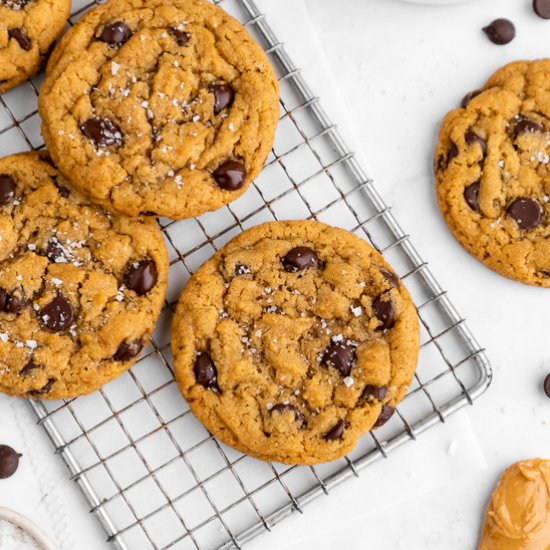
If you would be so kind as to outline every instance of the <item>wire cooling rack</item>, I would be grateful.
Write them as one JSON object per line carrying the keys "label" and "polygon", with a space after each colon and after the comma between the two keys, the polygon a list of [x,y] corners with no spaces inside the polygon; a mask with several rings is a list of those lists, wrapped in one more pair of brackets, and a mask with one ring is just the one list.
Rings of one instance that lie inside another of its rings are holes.
{"label": "wire cooling rack", "polygon": [[[242,21],[265,49],[277,71],[281,88],[281,115],[275,144],[262,173],[243,197],[222,210],[185,221],[160,220],[170,255],[170,281],[166,305],[150,346],[132,369],[91,396],[63,402],[30,402],[37,416],[114,545],[122,550],[240,548],[247,541],[264,532],[343,481],[358,475],[362,469],[441,421],[481,395],[491,382],[491,370],[485,354],[427,267],[336,130],[252,0],[218,0],[222,7]],[[388,425],[363,437],[349,457],[313,468],[264,463],[238,453],[213,438],[192,415],[174,383],[168,337],[171,318],[179,292],[192,272],[218,248],[244,229],[265,221],[308,217],[348,229],[367,239],[382,252],[406,283],[416,303],[421,323],[421,348],[419,366],[409,392]],[[42,147],[36,103],[39,77],[0,98],[0,147],[3,154]],[[76,1],[71,22],[95,4]]]}

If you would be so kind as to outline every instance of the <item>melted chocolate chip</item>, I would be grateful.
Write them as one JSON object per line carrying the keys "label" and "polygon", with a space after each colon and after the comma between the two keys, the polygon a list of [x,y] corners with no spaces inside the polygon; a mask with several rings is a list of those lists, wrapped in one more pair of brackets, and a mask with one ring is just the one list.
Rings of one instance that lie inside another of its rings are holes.
{"label": "melted chocolate chip", "polygon": [[131,359],[136,357],[141,351],[143,349],[144,343],[142,338],[140,338],[135,340],[127,342],[122,342],[113,356],[113,360],[118,361],[127,361]]}
{"label": "melted chocolate chip", "polygon": [[62,294],[58,294],[52,301],[41,309],[40,316],[41,321],[44,328],[53,332],[65,332],[72,324],[74,320],[75,314],[74,308],[67,298],[65,298]]}
{"label": "melted chocolate chip", "polygon": [[3,173],[0,177],[0,205],[3,206],[10,204],[14,200],[16,188],[15,183],[12,177]]}
{"label": "melted chocolate chip", "polygon": [[479,95],[482,91],[483,90],[475,90],[467,93],[463,98],[461,102],[461,106],[462,108],[466,108],[472,100],[473,99]]}
{"label": "melted chocolate chip", "polygon": [[510,20],[500,18],[495,20],[487,26],[482,29],[490,40],[495,44],[500,45],[504,45],[512,41],[516,34],[515,26]]}
{"label": "melted chocolate chip", "polygon": [[468,145],[472,145],[478,143],[481,148],[483,158],[486,156],[487,148],[486,141],[477,134],[470,128],[465,135],[465,140]]}
{"label": "melted chocolate chip", "polygon": [[81,130],[85,136],[97,146],[106,147],[114,145],[120,146],[122,143],[122,135],[119,128],[114,123],[108,119],[95,117],[88,120],[81,125]]}
{"label": "melted chocolate chip", "polygon": [[221,112],[224,108],[228,107],[233,103],[234,97],[234,90],[229,84],[225,83],[221,83],[217,84],[213,84],[208,87],[209,92],[211,92],[214,96],[214,113],[217,114]]}
{"label": "melted chocolate chip", "polygon": [[46,248],[45,253],[47,257],[51,262],[56,263],[64,263],[66,260],[65,252],[63,247],[57,238],[58,237],[52,237],[48,242]]}
{"label": "melted chocolate chip", "polygon": [[30,374],[33,370],[39,369],[43,369],[43,366],[35,363],[32,357],[31,357],[27,363],[19,372],[20,375],[26,376]]}
{"label": "melted chocolate chip", "polygon": [[388,330],[392,328],[395,324],[396,320],[396,315],[394,306],[392,301],[388,299],[384,299],[380,296],[373,301],[373,311],[376,317],[377,317],[381,324],[378,328],[378,330]]}
{"label": "melted chocolate chip", "polygon": [[458,150],[457,146],[453,143],[452,142],[446,159],[446,167],[448,167],[453,159],[458,155]]}
{"label": "melted chocolate chip", "polygon": [[542,221],[542,208],[536,200],[529,198],[519,198],[512,202],[507,209],[507,215],[514,219],[517,223],[520,229],[525,230],[530,230],[540,225]]}
{"label": "melted chocolate chip", "polygon": [[323,359],[323,364],[329,367],[333,367],[338,370],[343,377],[348,376],[355,364],[356,358],[355,347],[348,343],[343,341],[339,342],[333,342],[326,348]]}
{"label": "melted chocolate chip", "polygon": [[156,265],[154,261],[150,259],[130,263],[126,270],[124,281],[126,286],[141,296],[146,294],[148,292],[156,285],[158,278],[158,273]]}
{"label": "melted chocolate chip", "polygon": [[324,439],[328,441],[332,441],[341,439],[343,435],[346,425],[346,420],[341,419],[325,434]]}
{"label": "melted chocolate chip", "polygon": [[217,380],[217,370],[209,354],[205,353],[200,353],[196,359],[194,367],[194,372],[197,383],[208,389],[218,389]]}
{"label": "melted chocolate chip", "polygon": [[289,412],[293,412],[296,421],[302,421],[303,417],[302,413],[293,405],[288,403],[280,403],[273,406],[270,413],[277,412],[282,413]]}
{"label": "melted chocolate chip", "polygon": [[384,399],[388,392],[387,386],[366,385],[360,397],[360,402],[376,401],[380,401]]}
{"label": "melted chocolate chip", "polygon": [[318,258],[316,252],[308,247],[301,246],[291,249],[281,260],[284,268],[286,272],[294,273],[316,265],[318,262]]}
{"label": "melted chocolate chip", "polygon": [[400,283],[398,276],[394,273],[384,268],[380,268],[380,272],[384,278],[385,280],[389,282],[391,287],[394,288],[398,288]]}
{"label": "melted chocolate chip", "polygon": [[214,179],[220,188],[230,191],[234,191],[240,189],[246,181],[247,173],[244,163],[239,160],[227,160],[218,167],[212,174]]}
{"label": "melted chocolate chip", "polygon": [[18,453],[12,448],[6,445],[0,445],[0,479],[6,479],[10,477],[17,471],[19,464],[19,460],[22,455]]}
{"label": "melted chocolate chip", "polygon": [[544,130],[543,126],[538,122],[521,116],[516,119],[514,126],[514,137],[517,139],[520,134],[527,133],[542,133]]}
{"label": "melted chocolate chip", "polygon": [[29,51],[31,48],[31,43],[25,30],[21,28],[13,28],[8,30],[8,35],[10,39],[12,38],[16,40],[21,48],[26,51]]}
{"label": "melted chocolate chip", "polygon": [[179,46],[184,46],[189,42],[190,36],[190,35],[182,30],[181,30],[176,27],[170,27],[170,31],[174,37],[176,41]]}
{"label": "melted chocolate chip", "polygon": [[377,420],[373,426],[373,428],[377,428],[380,427],[386,423],[391,417],[394,414],[395,410],[394,408],[386,404],[385,403],[382,407],[380,414]]}
{"label": "melted chocolate chip", "polygon": [[9,295],[7,298],[5,306],[5,311],[9,313],[19,313],[28,305],[28,301],[22,296],[18,297],[19,296]]}
{"label": "melted chocolate chip", "polygon": [[550,374],[545,378],[544,382],[544,386],[543,384],[545,395],[550,398]]}
{"label": "melted chocolate chip", "polygon": [[8,294],[4,289],[0,289],[0,311],[5,311],[5,310],[9,295]]}
{"label": "melted chocolate chip", "polygon": [[53,386],[56,381],[55,379],[51,378],[50,378],[46,384],[41,388],[40,389],[32,390],[29,393],[31,396],[36,397],[43,395],[49,392]]}
{"label": "melted chocolate chip", "polygon": [[99,37],[100,40],[112,47],[118,47],[126,42],[131,36],[131,30],[126,24],[120,21],[118,21],[105,25]]}
{"label": "melted chocolate chip", "polygon": [[475,212],[479,212],[479,207],[477,199],[478,197],[480,187],[480,183],[481,182],[477,181],[465,188],[464,192],[464,196],[465,200],[471,209],[475,211]]}
{"label": "melted chocolate chip", "polygon": [[544,19],[550,19],[550,0],[533,0],[533,8],[535,13],[540,17]]}

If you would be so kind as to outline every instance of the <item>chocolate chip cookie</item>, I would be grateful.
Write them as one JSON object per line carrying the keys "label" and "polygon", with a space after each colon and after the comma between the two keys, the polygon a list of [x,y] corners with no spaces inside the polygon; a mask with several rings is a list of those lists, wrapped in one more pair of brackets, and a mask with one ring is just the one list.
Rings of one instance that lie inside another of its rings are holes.
{"label": "chocolate chip cookie", "polygon": [[436,189],[440,208],[453,234],[468,251],[489,267],[501,274],[515,280],[534,285],[550,287],[550,170],[550,103],[546,99],[550,92],[550,60],[514,63],[503,68],[493,75],[483,90],[471,93],[463,100],[463,107],[450,112],[442,123],[435,155]]}
{"label": "chocolate chip cookie", "polygon": [[369,430],[383,425],[392,415],[395,407],[405,394],[416,367],[418,348],[418,325],[415,308],[405,287],[379,253],[358,237],[346,231],[311,221],[290,221],[263,224],[242,233],[211,258],[193,275],[181,295],[173,323],[172,344],[176,379],[193,412],[213,434],[240,451],[264,460],[295,464],[312,464],[336,459],[350,451],[359,437]]}
{"label": "chocolate chip cookie", "polygon": [[4,92],[26,80],[40,69],[51,46],[63,29],[68,19],[71,5],[70,0],[0,0],[0,93]]}
{"label": "chocolate chip cookie", "polygon": [[0,159],[0,391],[13,395],[44,399],[66,398],[92,392],[131,366],[147,341],[162,307],[167,283],[167,255],[162,236],[155,221],[147,218],[112,217],[71,187],[67,181],[52,165],[46,154],[28,153]]}
{"label": "chocolate chip cookie", "polygon": [[40,95],[40,112],[43,118],[43,135],[55,161],[74,185],[108,210],[130,216],[148,213],[181,219],[217,209],[239,197],[261,169],[272,144],[279,112],[277,80],[266,56],[240,23],[206,0],[111,0],[87,14],[65,35],[53,54],[47,69],[47,78]]}

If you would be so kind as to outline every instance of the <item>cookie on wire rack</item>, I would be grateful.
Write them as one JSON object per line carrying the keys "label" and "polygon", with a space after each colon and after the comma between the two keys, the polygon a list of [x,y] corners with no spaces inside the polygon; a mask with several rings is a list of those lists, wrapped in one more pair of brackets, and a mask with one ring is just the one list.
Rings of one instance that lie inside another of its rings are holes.
{"label": "cookie on wire rack", "polygon": [[245,231],[220,250],[193,275],[182,293],[174,318],[171,343],[177,382],[192,411],[215,436],[236,449],[260,459],[293,464],[312,464],[333,460],[349,452],[363,433],[386,423],[405,394],[416,367],[419,345],[418,323],[415,308],[405,287],[379,253],[360,238],[344,230],[311,221],[269,222]]}
{"label": "cookie on wire rack", "polygon": [[265,53],[252,39],[244,27],[220,8],[205,0],[110,0],[88,13],[67,32],[51,57],[39,102],[44,139],[57,165],[77,188],[110,211],[130,216],[146,213],[178,219],[192,217],[221,207],[242,195],[260,171],[271,148],[279,115],[277,79]]}
{"label": "cookie on wire rack", "polygon": [[67,181],[52,165],[46,153],[26,153],[0,159],[0,339],[0,391],[15,396],[49,399],[68,398],[92,392],[130,367],[146,344],[162,308],[167,284],[168,259],[162,235],[155,221],[148,218],[130,218],[111,216],[71,187]]}

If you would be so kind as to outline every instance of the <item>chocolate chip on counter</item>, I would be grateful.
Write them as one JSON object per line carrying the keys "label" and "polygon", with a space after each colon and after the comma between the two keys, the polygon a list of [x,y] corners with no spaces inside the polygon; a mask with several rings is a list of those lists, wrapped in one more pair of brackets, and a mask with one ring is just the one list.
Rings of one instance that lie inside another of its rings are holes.
{"label": "chocolate chip on counter", "polygon": [[220,83],[218,84],[212,84],[208,87],[208,91],[214,95],[214,113],[218,114],[225,108],[231,105],[234,99],[234,90],[229,84],[225,83]]}
{"label": "chocolate chip on counter", "polygon": [[96,117],[89,119],[80,126],[81,130],[88,139],[98,146],[107,147],[114,145],[120,146],[122,143],[122,135],[119,128],[109,119]]}
{"label": "chocolate chip on counter", "polygon": [[544,19],[550,19],[550,0],[533,0],[533,8],[535,13],[540,17]]}
{"label": "chocolate chip on counter", "polygon": [[38,397],[47,393],[50,391],[56,381],[55,379],[51,378],[48,381],[42,388],[30,391],[29,394],[30,395],[34,397]]}
{"label": "chocolate chip on counter", "polygon": [[469,207],[476,212],[479,212],[478,197],[480,187],[480,183],[481,182],[477,181],[465,188],[464,193],[464,198]]}
{"label": "chocolate chip on counter", "polygon": [[70,328],[74,320],[75,312],[73,307],[69,300],[59,293],[54,299],[41,309],[40,314],[41,323],[44,328],[53,332],[64,332]]}
{"label": "chocolate chip on counter", "polygon": [[384,278],[385,280],[389,282],[391,287],[394,288],[398,288],[400,283],[399,277],[394,273],[384,268],[380,268],[380,272]]}
{"label": "chocolate chip on counter", "polygon": [[465,135],[465,140],[468,145],[472,145],[478,143],[481,148],[482,153],[483,157],[486,157],[487,147],[486,141],[477,134],[470,128]]}
{"label": "chocolate chip on counter", "polygon": [[220,188],[229,191],[234,191],[240,189],[246,181],[247,173],[244,163],[239,160],[227,160],[218,167],[212,174],[214,179]]}
{"label": "chocolate chip on counter", "polygon": [[514,137],[516,138],[520,135],[524,133],[542,133],[544,130],[543,126],[538,122],[523,116],[520,116],[516,118],[514,125]]}
{"label": "chocolate chip on counter", "polygon": [[189,42],[190,36],[190,35],[182,30],[181,30],[176,27],[170,27],[170,31],[174,37],[176,41],[179,46],[184,46]]}
{"label": "chocolate chip on counter", "polygon": [[6,445],[0,445],[0,479],[6,479],[10,477],[17,471],[19,464],[19,460],[22,455],[18,453],[12,448]]}
{"label": "chocolate chip on counter", "polygon": [[348,376],[356,362],[356,356],[355,347],[348,343],[343,341],[338,342],[332,342],[326,349],[323,358],[323,364],[328,367],[333,367],[340,372],[340,374],[344,377]]}
{"label": "chocolate chip on counter", "polygon": [[514,24],[510,21],[506,19],[501,18],[495,20],[482,29],[488,37],[491,42],[498,45],[504,45],[510,42],[515,38],[516,32]]}
{"label": "chocolate chip on counter", "polygon": [[550,374],[545,378],[544,382],[544,386],[543,384],[545,395],[550,398]]}
{"label": "chocolate chip on counter", "polygon": [[113,47],[117,47],[125,43],[131,36],[131,30],[126,24],[120,21],[118,21],[105,25],[99,37],[100,40]]}
{"label": "chocolate chip on counter", "polygon": [[158,273],[156,265],[154,261],[150,259],[146,260],[131,262],[127,268],[124,278],[124,282],[128,289],[132,290],[141,296],[144,295],[152,289],[156,285],[158,278]]}
{"label": "chocolate chip on counter", "polygon": [[12,38],[16,40],[21,48],[25,51],[29,51],[31,48],[31,43],[25,30],[21,28],[13,28],[8,30],[8,34],[9,38]]}
{"label": "chocolate chip on counter", "polygon": [[0,206],[4,206],[9,204],[14,201],[16,188],[15,183],[12,177],[3,173],[0,177]]}
{"label": "chocolate chip on counter", "polygon": [[384,399],[388,392],[388,387],[386,386],[366,385],[360,397],[359,402],[380,401]]}
{"label": "chocolate chip on counter", "polygon": [[44,367],[34,362],[33,358],[31,357],[27,363],[19,372],[20,375],[26,376],[30,374],[33,370],[39,369],[43,369]]}
{"label": "chocolate chip on counter", "polygon": [[513,201],[509,206],[507,210],[507,215],[514,219],[517,223],[520,229],[528,231],[540,225],[542,221],[542,208],[536,200],[529,198],[520,198]]}
{"label": "chocolate chip on counter", "polygon": [[324,439],[328,441],[332,441],[341,439],[343,435],[346,425],[346,421],[343,419],[341,419],[325,434]]}
{"label": "chocolate chip on counter", "polygon": [[482,93],[482,90],[476,90],[468,92],[461,101],[461,106],[462,108],[466,108],[472,100],[480,94]]}
{"label": "chocolate chip on counter", "polygon": [[270,411],[271,413],[276,412],[282,413],[289,412],[293,412],[296,421],[302,421],[303,417],[302,413],[293,405],[289,403],[280,403],[273,406]]}
{"label": "chocolate chip on counter", "polygon": [[218,389],[217,378],[217,370],[209,354],[203,352],[197,355],[194,366],[194,372],[197,383],[208,389]]}
{"label": "chocolate chip on counter", "polygon": [[390,299],[384,299],[380,296],[373,301],[373,311],[375,315],[381,323],[377,330],[388,330],[392,328],[395,324],[396,320],[396,316],[395,309],[393,303]]}
{"label": "chocolate chip on counter", "polygon": [[125,342],[127,341],[122,342],[113,356],[114,361],[127,361],[137,356],[143,348],[144,344],[142,337],[132,341]]}
{"label": "chocolate chip on counter", "polygon": [[297,272],[317,264],[318,260],[316,252],[308,247],[300,246],[292,249],[281,259],[285,271],[293,273]]}
{"label": "chocolate chip on counter", "polygon": [[386,423],[391,417],[394,414],[395,410],[394,408],[386,404],[385,403],[382,407],[381,412],[377,420],[373,426],[373,428],[377,428],[380,427]]}

